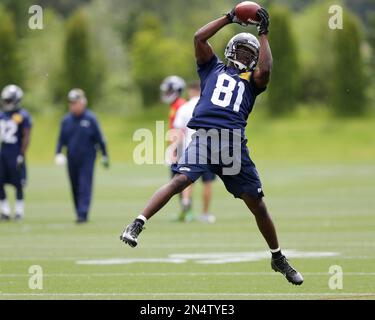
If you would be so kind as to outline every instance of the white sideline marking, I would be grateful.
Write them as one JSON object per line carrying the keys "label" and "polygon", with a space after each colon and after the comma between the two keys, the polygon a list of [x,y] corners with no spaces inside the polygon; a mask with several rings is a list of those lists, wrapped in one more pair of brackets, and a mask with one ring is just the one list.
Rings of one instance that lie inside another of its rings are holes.
{"label": "white sideline marking", "polygon": [[[157,262],[166,263],[185,263],[191,260],[199,264],[222,264],[238,262],[252,262],[270,258],[270,253],[266,251],[259,251],[257,252],[227,252],[205,253],[172,254],[165,258],[160,259],[156,258],[127,258],[91,260],[82,260],[76,261],[77,264],[84,265],[118,265],[136,263],[153,263]],[[286,250],[282,252],[285,253],[288,258],[305,258],[328,257],[338,256],[340,253],[332,252],[302,252],[295,250]]]}
{"label": "white sideline marking", "polygon": [[76,297],[93,296],[97,297],[106,296],[206,296],[215,297],[228,296],[237,297],[241,296],[250,297],[282,297],[286,296],[291,297],[317,297],[322,296],[326,297],[335,296],[348,296],[353,297],[360,296],[364,297],[371,296],[375,297],[375,293],[190,293],[153,293],[147,292],[145,293],[0,293],[0,296],[20,296],[49,297],[58,296],[56,297],[65,296],[78,296]]}
{"label": "white sideline marking", "polygon": [[[82,249],[73,244],[63,244],[59,245],[49,244],[37,244],[32,243],[28,244],[0,244],[0,248],[8,248],[12,249],[16,248],[49,249],[67,249],[71,250],[76,249]],[[183,248],[181,249],[210,248],[216,248],[218,247],[217,243],[191,244],[187,244],[147,244],[147,249],[176,249]],[[343,244],[330,241],[329,243],[313,243],[309,244],[305,243],[301,246],[301,250],[308,248],[314,248],[312,249],[321,248],[338,248]],[[254,248],[258,249],[262,246],[258,244],[246,243],[221,243],[220,246],[222,248]],[[345,247],[375,248],[375,243],[370,243],[353,242],[349,243],[345,243]],[[112,249],[115,247],[112,245],[102,245],[94,246],[85,244],[84,249],[96,250],[101,249]]]}
{"label": "white sideline marking", "polygon": [[75,262],[78,264],[89,265],[115,265],[122,264],[141,263],[173,263],[177,264],[184,263],[187,261],[183,259],[173,258],[133,258],[135,259],[130,258],[128,259],[115,259],[93,260],[79,261]]}
{"label": "white sideline marking", "polygon": [[[33,256],[31,257],[0,257],[0,261],[2,262],[11,261],[39,261],[37,262],[44,261],[76,261],[79,259],[83,259],[82,256],[68,257],[59,257],[37,256]],[[355,256],[349,255],[351,256],[344,255],[346,256],[340,256],[340,260],[375,260],[375,256]],[[88,257],[83,258],[88,260],[91,258],[89,257]],[[334,259],[334,256],[330,257]]]}
{"label": "white sideline marking", "polygon": [[[146,273],[148,272],[142,272],[138,273],[132,272],[125,272],[123,273],[78,273],[74,274],[68,273],[56,273],[44,274],[44,277],[100,277],[133,276],[151,276],[161,276],[165,277],[172,276],[214,276],[281,276],[277,273],[273,272],[180,272],[176,273],[172,272],[168,273],[154,272]],[[375,272],[345,272],[344,275],[347,276],[375,276]],[[30,277],[30,274],[0,274],[0,278],[5,278]],[[330,276],[330,274],[326,272],[303,272],[303,275],[308,276]]]}

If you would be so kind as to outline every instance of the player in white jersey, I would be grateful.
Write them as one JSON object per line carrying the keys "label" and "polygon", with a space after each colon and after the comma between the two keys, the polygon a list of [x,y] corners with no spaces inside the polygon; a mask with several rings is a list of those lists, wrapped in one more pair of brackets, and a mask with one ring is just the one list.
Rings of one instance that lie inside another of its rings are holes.
{"label": "player in white jersey", "polygon": [[[189,84],[187,91],[190,100],[179,108],[176,114],[174,122],[173,127],[180,130],[179,140],[183,147],[178,149],[185,150],[192,140],[192,136],[195,132],[195,130],[188,128],[187,125],[192,117],[194,109],[200,98],[200,82],[193,82]],[[209,212],[209,208],[212,195],[212,181],[215,180],[215,174],[208,171],[202,175],[203,187],[203,209],[202,213],[199,218],[200,222],[212,223],[216,220],[214,215]],[[183,191],[183,200],[189,201],[189,206],[191,206],[192,198],[192,185],[191,185]]]}

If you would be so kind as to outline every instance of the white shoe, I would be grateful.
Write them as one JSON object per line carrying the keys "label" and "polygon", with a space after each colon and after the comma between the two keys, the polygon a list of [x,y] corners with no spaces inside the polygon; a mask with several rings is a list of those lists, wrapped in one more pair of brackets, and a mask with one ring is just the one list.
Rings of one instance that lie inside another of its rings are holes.
{"label": "white shoe", "polygon": [[200,221],[204,223],[211,223],[209,224],[215,223],[216,219],[217,218],[213,215],[211,214],[201,214],[199,218],[199,222]]}

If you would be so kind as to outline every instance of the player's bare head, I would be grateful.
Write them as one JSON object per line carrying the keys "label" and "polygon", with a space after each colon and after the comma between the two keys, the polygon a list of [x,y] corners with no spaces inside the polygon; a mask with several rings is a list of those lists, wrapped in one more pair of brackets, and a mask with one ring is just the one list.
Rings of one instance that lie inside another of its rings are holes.
{"label": "player's bare head", "polygon": [[200,82],[198,81],[193,81],[189,83],[187,87],[187,90],[189,98],[191,98],[195,97],[200,96],[201,90],[200,86]]}
{"label": "player's bare head", "polygon": [[240,33],[235,36],[229,41],[225,50],[225,56],[229,63],[241,71],[250,71],[254,70],[257,64],[259,55],[260,44],[257,38],[253,35],[249,33]]}
{"label": "player's bare head", "polygon": [[16,85],[12,84],[4,87],[1,93],[2,107],[3,111],[12,111],[17,109],[23,97],[23,92],[21,88]]}
{"label": "player's bare head", "polygon": [[77,88],[69,91],[68,96],[69,108],[70,112],[77,116],[83,113],[86,108],[87,104],[87,99],[83,90],[81,89],[77,89]]}
{"label": "player's bare head", "polygon": [[165,103],[170,104],[172,103],[181,96],[186,86],[185,82],[181,77],[172,75],[164,79],[160,86],[161,96],[161,101]]}

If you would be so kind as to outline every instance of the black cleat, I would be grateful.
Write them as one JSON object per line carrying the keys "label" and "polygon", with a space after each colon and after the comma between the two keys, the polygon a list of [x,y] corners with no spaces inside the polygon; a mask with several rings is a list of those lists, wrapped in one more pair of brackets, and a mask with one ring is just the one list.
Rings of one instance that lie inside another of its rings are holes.
{"label": "black cleat", "polygon": [[15,221],[22,221],[23,219],[23,215],[21,214],[16,214],[14,218]]}
{"label": "black cleat", "polygon": [[136,247],[137,245],[137,238],[143,229],[144,229],[143,224],[137,221],[134,221],[134,222],[127,226],[120,237],[120,240],[132,247]]}
{"label": "black cleat", "polygon": [[88,222],[88,220],[89,219],[80,217],[75,221],[77,225],[78,224],[84,224]]}
{"label": "black cleat", "polygon": [[9,221],[10,220],[10,216],[3,213],[1,213],[0,220],[3,221]]}
{"label": "black cleat", "polygon": [[303,279],[302,275],[291,266],[285,256],[281,256],[280,258],[271,260],[271,265],[272,269],[276,272],[279,272],[283,274],[289,282],[295,285],[300,285],[303,283]]}

